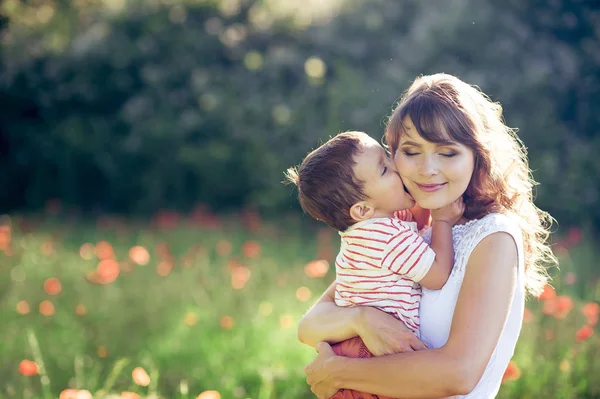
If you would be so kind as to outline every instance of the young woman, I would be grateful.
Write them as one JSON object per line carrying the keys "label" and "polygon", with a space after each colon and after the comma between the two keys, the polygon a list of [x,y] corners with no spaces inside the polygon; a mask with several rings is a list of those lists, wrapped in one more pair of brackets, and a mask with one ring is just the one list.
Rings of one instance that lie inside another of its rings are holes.
{"label": "young woman", "polygon": [[[451,276],[441,290],[424,290],[420,307],[420,334],[429,350],[423,350],[423,344],[397,319],[371,307],[337,308],[333,302],[334,282],[299,324],[299,340],[317,347],[318,356],[306,367],[307,381],[319,399],[331,398],[339,389],[349,389],[397,398],[431,398],[462,394],[466,398],[493,398],[497,394],[504,371],[513,354],[521,326],[526,293],[539,293],[546,281],[545,264],[556,261],[547,244],[549,215],[539,210],[532,202],[532,181],[524,147],[513,131],[504,124],[500,105],[492,102],[481,91],[450,75],[437,74],[416,79],[391,115],[386,131],[386,141],[405,185],[421,208],[438,209],[462,197],[465,204],[464,216],[453,228],[455,262]],[[370,351],[379,356],[366,359],[352,359],[335,355],[328,344],[344,340],[359,335]]]}

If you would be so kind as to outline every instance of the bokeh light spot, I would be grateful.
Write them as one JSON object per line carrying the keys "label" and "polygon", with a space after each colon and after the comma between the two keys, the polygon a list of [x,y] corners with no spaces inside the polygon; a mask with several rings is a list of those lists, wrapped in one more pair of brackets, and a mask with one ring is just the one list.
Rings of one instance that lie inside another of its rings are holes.
{"label": "bokeh light spot", "polygon": [[323,60],[317,57],[311,57],[306,60],[304,67],[305,72],[310,78],[318,80],[324,78],[326,71],[326,66]]}
{"label": "bokeh light spot", "polygon": [[16,311],[21,315],[25,315],[30,313],[30,307],[27,301],[23,300],[22,300],[18,302],[16,306]]}
{"label": "bokeh light spot", "polygon": [[39,308],[39,313],[44,316],[49,317],[55,314],[55,307],[53,303],[48,300],[45,300],[40,303]]}
{"label": "bokeh light spot", "polygon": [[255,51],[249,51],[245,56],[243,62],[245,67],[249,70],[254,71],[260,69],[263,65],[263,58],[261,54],[259,52]]}
{"label": "bokeh light spot", "polygon": [[138,385],[143,386],[147,386],[149,385],[151,381],[149,376],[147,372],[141,367],[136,367],[132,372],[132,377],[134,382]]}
{"label": "bokeh light spot", "polygon": [[299,301],[304,302],[308,301],[311,298],[312,294],[311,290],[307,287],[299,287],[296,291],[296,296]]}

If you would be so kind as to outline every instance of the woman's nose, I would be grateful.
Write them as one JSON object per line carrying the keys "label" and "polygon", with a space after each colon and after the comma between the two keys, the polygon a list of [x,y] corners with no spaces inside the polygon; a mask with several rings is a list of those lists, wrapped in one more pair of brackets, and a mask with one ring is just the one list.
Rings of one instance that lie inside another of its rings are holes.
{"label": "woman's nose", "polygon": [[422,159],[419,170],[422,175],[425,176],[432,176],[437,174],[439,170],[438,167],[438,163],[434,156],[425,155]]}

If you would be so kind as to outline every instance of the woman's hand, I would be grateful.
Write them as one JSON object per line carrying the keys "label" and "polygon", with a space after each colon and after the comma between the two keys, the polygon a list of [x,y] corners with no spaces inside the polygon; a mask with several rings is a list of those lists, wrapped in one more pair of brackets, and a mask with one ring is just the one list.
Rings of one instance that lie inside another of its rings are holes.
{"label": "woman's hand", "polygon": [[331,362],[336,356],[330,345],[325,342],[321,342],[316,345],[316,349],[318,353],[317,357],[304,369],[307,376],[306,382],[311,386],[311,391],[315,394],[318,399],[328,399],[334,395],[340,389],[334,387],[329,367],[331,366]]}
{"label": "woman's hand", "polygon": [[421,342],[405,325],[403,322],[384,312],[372,307],[361,307],[360,314],[356,322],[355,329],[371,353],[376,356],[427,349],[426,345]]}

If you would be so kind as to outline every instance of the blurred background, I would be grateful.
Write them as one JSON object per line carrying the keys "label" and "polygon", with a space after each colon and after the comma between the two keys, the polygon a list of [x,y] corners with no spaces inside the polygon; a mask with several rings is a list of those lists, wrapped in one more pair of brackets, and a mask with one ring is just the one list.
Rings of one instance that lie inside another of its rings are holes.
{"label": "blurred background", "polygon": [[522,338],[500,395],[504,397],[600,397],[597,324],[600,295],[597,240],[600,222],[600,133],[600,6],[592,0],[455,0],[441,1],[327,0],[4,0],[0,6],[0,215],[0,355],[0,398],[102,397],[229,398],[310,398],[301,370],[314,353],[296,342],[295,323],[334,277],[331,262],[337,250],[337,236],[301,215],[294,190],[281,184],[283,171],[328,137],[344,130],[364,130],[379,140],[383,133],[385,118],[410,82],[420,74],[447,72],[476,85],[504,107],[507,125],[519,128],[537,181],[536,204],[557,218],[552,241],[562,267],[541,299],[532,299]]}

